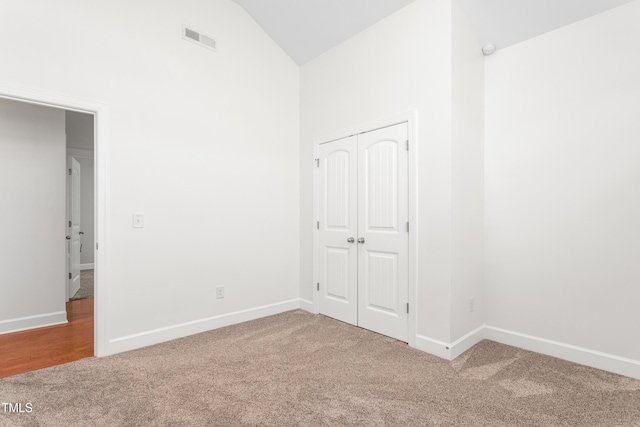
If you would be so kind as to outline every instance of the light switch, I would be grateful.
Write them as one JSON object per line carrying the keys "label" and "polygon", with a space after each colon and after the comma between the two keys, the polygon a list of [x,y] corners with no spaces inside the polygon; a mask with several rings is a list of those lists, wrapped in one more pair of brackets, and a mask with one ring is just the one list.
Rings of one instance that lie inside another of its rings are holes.
{"label": "light switch", "polygon": [[140,213],[134,213],[133,216],[133,228],[143,228],[144,226],[144,214]]}

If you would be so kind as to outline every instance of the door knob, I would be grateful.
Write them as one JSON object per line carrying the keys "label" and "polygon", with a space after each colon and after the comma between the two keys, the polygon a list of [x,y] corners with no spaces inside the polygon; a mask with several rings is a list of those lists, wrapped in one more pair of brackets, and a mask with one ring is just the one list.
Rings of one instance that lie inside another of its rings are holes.
{"label": "door knob", "polygon": [[84,235],[85,233],[82,231],[79,232],[80,235]]}
{"label": "door knob", "polygon": [[365,239],[363,237],[359,237],[361,238],[358,238],[358,243],[365,243]]}
{"label": "door knob", "polygon": [[354,237],[349,237],[347,240],[348,243],[354,243],[355,240]]}
{"label": "door knob", "polygon": [[70,240],[72,238],[70,236],[66,236],[66,240]]}

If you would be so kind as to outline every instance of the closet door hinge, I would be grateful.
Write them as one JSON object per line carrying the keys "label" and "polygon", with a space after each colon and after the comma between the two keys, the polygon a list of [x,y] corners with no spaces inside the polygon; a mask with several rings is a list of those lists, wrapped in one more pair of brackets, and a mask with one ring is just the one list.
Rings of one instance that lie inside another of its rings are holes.
{"label": "closet door hinge", "polygon": [[407,140],[406,143],[406,151],[409,151],[409,140]]}
{"label": "closet door hinge", "polygon": [[316,165],[316,167],[319,167],[319,163],[320,159],[318,158],[315,159]]}
{"label": "closet door hinge", "polygon": [[406,312],[409,313],[409,303],[407,303],[406,306]]}
{"label": "closet door hinge", "polygon": [[69,273],[69,279],[72,279],[72,273]]}
{"label": "closet door hinge", "polygon": [[409,222],[407,222],[406,225],[406,230],[408,233],[410,229],[409,225]]}
{"label": "closet door hinge", "polygon": [[317,221],[316,226],[317,229],[319,230],[320,223],[318,222],[320,221]]}
{"label": "closet door hinge", "polygon": [[317,284],[317,291],[319,291],[319,281]]}

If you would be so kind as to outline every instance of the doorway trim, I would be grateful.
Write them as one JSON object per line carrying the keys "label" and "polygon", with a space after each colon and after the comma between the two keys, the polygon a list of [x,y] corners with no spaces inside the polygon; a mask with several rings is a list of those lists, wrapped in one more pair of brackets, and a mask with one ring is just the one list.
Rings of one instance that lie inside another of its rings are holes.
{"label": "doorway trim", "polygon": [[418,122],[417,109],[404,112],[364,123],[327,135],[313,139],[313,220],[312,224],[313,230],[313,281],[312,285],[313,299],[313,312],[319,315],[319,299],[317,287],[319,280],[318,262],[319,244],[319,231],[316,226],[319,216],[319,169],[315,160],[319,158],[319,146],[325,143],[391,126],[402,123],[407,123],[409,145],[408,160],[409,158],[408,171],[409,176],[408,183],[409,217],[410,228],[409,233],[408,271],[408,299],[409,303],[408,330],[408,344],[412,347],[416,347],[417,315],[417,270],[418,238],[417,173],[418,130],[417,126]]}
{"label": "doorway trim", "polygon": [[95,172],[94,193],[95,237],[96,247],[94,247],[95,276],[94,287],[95,296],[94,301],[94,355],[100,357],[108,354],[108,342],[109,284],[108,280],[109,264],[108,250],[109,246],[107,229],[108,223],[108,205],[109,201],[108,186],[108,131],[109,109],[106,104],[87,100],[64,94],[41,90],[29,87],[0,82],[0,98],[65,110],[70,110],[94,115],[94,162]]}

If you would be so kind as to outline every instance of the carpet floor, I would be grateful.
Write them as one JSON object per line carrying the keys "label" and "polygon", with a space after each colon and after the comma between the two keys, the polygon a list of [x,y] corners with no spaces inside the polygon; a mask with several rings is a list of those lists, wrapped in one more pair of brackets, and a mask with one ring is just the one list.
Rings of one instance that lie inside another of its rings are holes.
{"label": "carpet floor", "polygon": [[322,316],[296,310],[105,358],[91,358],[0,380],[0,402],[21,403],[21,408],[31,408],[31,412],[13,413],[0,410],[1,426],[284,426],[640,426],[640,381],[484,340],[451,363],[409,347],[404,343]]}
{"label": "carpet floor", "polygon": [[94,272],[93,268],[88,270],[82,270],[80,273],[80,281],[81,285],[79,290],[69,299],[76,300],[90,298],[94,298]]}

